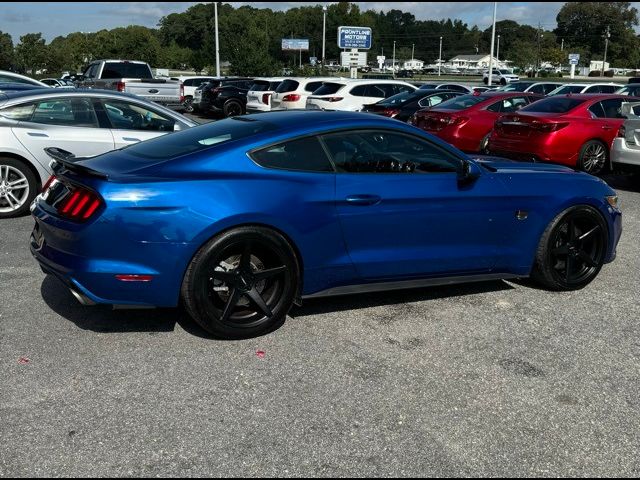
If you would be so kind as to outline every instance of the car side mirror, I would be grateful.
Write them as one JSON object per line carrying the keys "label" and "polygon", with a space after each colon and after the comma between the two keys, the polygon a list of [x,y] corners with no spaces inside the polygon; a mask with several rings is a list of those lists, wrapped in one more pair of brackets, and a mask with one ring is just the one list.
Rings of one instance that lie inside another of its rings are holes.
{"label": "car side mirror", "polygon": [[475,181],[480,175],[480,171],[478,166],[474,163],[468,160],[463,160],[462,167],[458,174],[458,186],[467,186],[475,182]]}
{"label": "car side mirror", "polygon": [[179,125],[181,124],[175,123],[173,129],[174,132],[181,131],[182,129],[183,128]]}

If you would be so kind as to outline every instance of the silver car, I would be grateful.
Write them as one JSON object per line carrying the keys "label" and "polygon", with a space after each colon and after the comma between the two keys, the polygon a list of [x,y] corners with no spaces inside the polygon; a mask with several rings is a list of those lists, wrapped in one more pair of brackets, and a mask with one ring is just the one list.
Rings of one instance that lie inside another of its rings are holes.
{"label": "silver car", "polygon": [[131,95],[109,91],[65,89],[48,89],[0,94],[0,218],[14,217],[27,213],[30,204],[50,175],[49,165],[50,159],[43,149],[50,147],[56,147],[72,153],[78,157],[93,156],[172,132],[186,129],[198,124],[174,111]]}
{"label": "silver car", "polygon": [[619,130],[618,135],[614,140],[611,147],[611,167],[613,171],[640,174],[640,102],[631,102],[622,102],[621,111],[622,116],[627,118]]}

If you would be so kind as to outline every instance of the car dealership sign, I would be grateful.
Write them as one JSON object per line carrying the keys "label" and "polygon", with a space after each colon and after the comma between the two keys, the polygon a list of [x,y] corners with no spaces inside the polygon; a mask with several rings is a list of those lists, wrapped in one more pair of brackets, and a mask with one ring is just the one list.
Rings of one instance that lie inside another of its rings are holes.
{"label": "car dealership sign", "polygon": [[338,45],[340,48],[351,49],[360,49],[367,50],[371,48],[372,40],[372,30],[368,27],[344,26],[340,26],[338,29]]}

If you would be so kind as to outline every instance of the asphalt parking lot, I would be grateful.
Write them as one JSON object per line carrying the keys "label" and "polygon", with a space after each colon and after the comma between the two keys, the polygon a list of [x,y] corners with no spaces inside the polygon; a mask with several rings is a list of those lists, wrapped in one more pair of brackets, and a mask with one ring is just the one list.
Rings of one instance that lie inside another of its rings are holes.
{"label": "asphalt parking lot", "polygon": [[212,341],[179,310],[113,311],[105,307],[81,307],[58,281],[43,275],[28,251],[28,238],[34,221],[29,217],[1,221],[0,239],[0,476],[636,476],[640,475],[640,259],[640,186],[627,178],[610,177],[622,200],[624,231],[616,259],[583,291],[550,294],[524,282],[495,282],[308,301],[293,311],[283,327],[268,336],[244,341]]}

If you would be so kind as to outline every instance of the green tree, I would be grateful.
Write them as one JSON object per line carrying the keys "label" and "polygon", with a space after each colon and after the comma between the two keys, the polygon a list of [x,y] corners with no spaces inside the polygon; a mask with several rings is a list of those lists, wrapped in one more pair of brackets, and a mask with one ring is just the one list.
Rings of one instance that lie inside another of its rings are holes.
{"label": "green tree", "polygon": [[0,31],[0,69],[8,70],[12,68],[14,64],[14,48],[12,38],[10,34]]}
{"label": "green tree", "polygon": [[47,48],[41,33],[31,33],[20,37],[20,42],[16,47],[16,57],[21,67],[32,75],[34,75],[36,71],[45,67],[47,58]]}
{"label": "green tree", "polygon": [[558,26],[555,31],[556,35],[572,45],[588,49],[591,53],[593,59],[597,55],[601,60],[604,53],[605,41],[604,36],[608,27],[610,35],[607,60],[624,67],[630,60],[630,53],[634,57],[631,61],[637,58],[639,43],[633,28],[638,25],[638,10],[628,2],[567,2],[561,9],[557,16]]}

